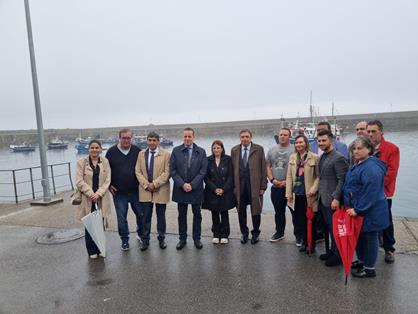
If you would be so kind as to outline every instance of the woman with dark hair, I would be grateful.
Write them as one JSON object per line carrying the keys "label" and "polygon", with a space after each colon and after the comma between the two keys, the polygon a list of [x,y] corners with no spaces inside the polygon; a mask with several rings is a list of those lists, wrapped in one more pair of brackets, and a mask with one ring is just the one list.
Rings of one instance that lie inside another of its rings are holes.
{"label": "woman with dark hair", "polygon": [[228,239],[230,232],[229,217],[228,210],[234,207],[236,203],[233,191],[233,170],[231,157],[225,154],[224,144],[219,140],[215,140],[211,147],[212,155],[208,157],[208,164],[207,173],[205,179],[205,184],[204,201],[202,208],[211,210],[212,214],[212,226],[213,238],[212,243],[217,244],[224,244],[228,243]]}
{"label": "woman with dark hair", "polygon": [[358,260],[352,263],[352,276],[357,277],[364,278],[376,276],[375,267],[379,249],[378,233],[389,226],[389,213],[386,198],[384,192],[384,182],[386,171],[386,166],[384,162],[373,156],[374,151],[374,147],[369,138],[363,137],[358,137],[353,143],[353,157],[356,162],[346,175],[343,193],[344,197],[344,205],[350,207],[347,211],[349,215],[354,216],[359,215],[364,217],[363,224],[356,248],[356,252]]}
{"label": "woman with dark hair", "polygon": [[[298,228],[297,232],[302,235],[302,245],[299,250],[301,252],[305,252],[307,249],[307,219],[306,215],[307,207],[311,207],[314,212],[318,211],[317,197],[316,196],[319,182],[319,178],[317,171],[318,156],[310,151],[309,141],[305,135],[299,135],[294,139],[295,151],[289,158],[286,186],[286,196],[289,207],[293,208],[295,212],[295,228]],[[312,251],[314,251],[314,239],[313,244]],[[313,235],[315,234],[315,230],[312,231]],[[313,229],[315,229],[315,224],[313,224]]]}
{"label": "woman with dark hair", "polygon": [[[102,210],[103,217],[106,218],[110,213],[111,201],[108,189],[111,181],[111,170],[108,160],[104,157],[100,156],[102,149],[100,141],[96,140],[91,140],[88,145],[88,149],[89,153],[87,157],[82,157],[77,161],[76,184],[78,190],[82,193],[81,202],[78,208],[77,216],[80,219],[98,208]],[[96,259],[101,254],[98,248],[92,239],[86,228],[85,233],[85,241],[88,254],[91,259]]]}

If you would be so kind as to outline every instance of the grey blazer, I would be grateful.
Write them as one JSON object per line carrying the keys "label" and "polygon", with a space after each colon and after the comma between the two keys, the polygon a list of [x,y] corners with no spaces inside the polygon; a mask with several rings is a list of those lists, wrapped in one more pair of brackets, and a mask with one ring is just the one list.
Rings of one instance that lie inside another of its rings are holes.
{"label": "grey blazer", "polygon": [[323,153],[318,164],[319,183],[319,187],[318,192],[320,203],[324,206],[330,208],[332,200],[335,199],[341,201],[342,197],[342,193],[345,177],[349,167],[347,161],[344,156],[340,153],[334,149],[327,154]]}

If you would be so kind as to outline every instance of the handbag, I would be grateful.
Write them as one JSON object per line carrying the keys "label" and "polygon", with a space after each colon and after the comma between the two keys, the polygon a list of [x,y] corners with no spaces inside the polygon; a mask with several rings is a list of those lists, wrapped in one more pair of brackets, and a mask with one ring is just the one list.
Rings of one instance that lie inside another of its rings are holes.
{"label": "handbag", "polygon": [[[77,187],[75,191],[70,197],[72,206],[73,205],[80,205],[82,200],[82,193]],[[84,165],[83,173],[83,177],[84,177],[85,169],[86,165]]]}
{"label": "handbag", "polygon": [[82,200],[82,195],[81,191],[76,188],[75,192],[71,195],[71,204],[74,205],[80,205]]}

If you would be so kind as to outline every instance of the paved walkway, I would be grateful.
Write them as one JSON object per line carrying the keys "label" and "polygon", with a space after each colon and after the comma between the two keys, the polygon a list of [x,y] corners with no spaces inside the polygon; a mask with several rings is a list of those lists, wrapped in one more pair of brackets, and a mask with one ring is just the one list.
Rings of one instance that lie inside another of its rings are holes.
{"label": "paved walkway", "polygon": [[[74,219],[74,207],[68,204],[68,195],[64,195],[67,202],[49,207],[30,207],[24,204],[0,209],[0,313],[225,313],[416,313],[418,308],[417,287],[418,278],[417,233],[417,220],[397,219],[396,228],[399,254],[394,265],[388,265],[383,262],[383,254],[379,256],[377,267],[378,276],[373,279],[351,279],[345,288],[342,268],[326,268],[316,256],[310,257],[297,251],[289,229],[285,241],[274,244],[262,240],[256,245],[242,245],[238,239],[238,224],[231,211],[233,237],[228,245],[211,245],[210,216],[205,211],[203,219],[204,248],[200,251],[195,249],[190,240],[183,251],[175,251],[177,225],[175,208],[171,206],[167,213],[169,234],[167,238],[168,246],[167,250],[159,250],[154,234],[149,250],[140,253],[135,239],[131,239],[131,251],[121,253],[119,238],[115,232],[107,232],[108,258],[91,261],[87,258],[83,239],[56,245],[42,245],[35,242],[36,237],[55,230],[81,227]],[[272,233],[274,221],[271,213],[262,216],[263,239],[267,239]]]}

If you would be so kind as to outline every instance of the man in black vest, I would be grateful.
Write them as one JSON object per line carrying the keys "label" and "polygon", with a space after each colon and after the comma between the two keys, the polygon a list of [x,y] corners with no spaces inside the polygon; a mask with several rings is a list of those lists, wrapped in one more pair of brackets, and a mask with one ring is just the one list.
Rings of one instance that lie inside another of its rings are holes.
{"label": "man in black vest", "polygon": [[122,129],[119,133],[119,143],[111,147],[106,153],[106,157],[109,161],[112,172],[111,177],[111,184],[109,189],[113,196],[115,208],[117,216],[118,228],[118,232],[122,242],[121,247],[123,251],[129,250],[129,231],[127,219],[128,207],[129,203],[136,216],[137,228],[137,239],[141,242],[142,234],[142,219],[143,213],[139,202],[138,187],[138,181],[135,172],[135,168],[140,150],[136,145],[132,145],[131,139],[133,135],[131,129]]}

